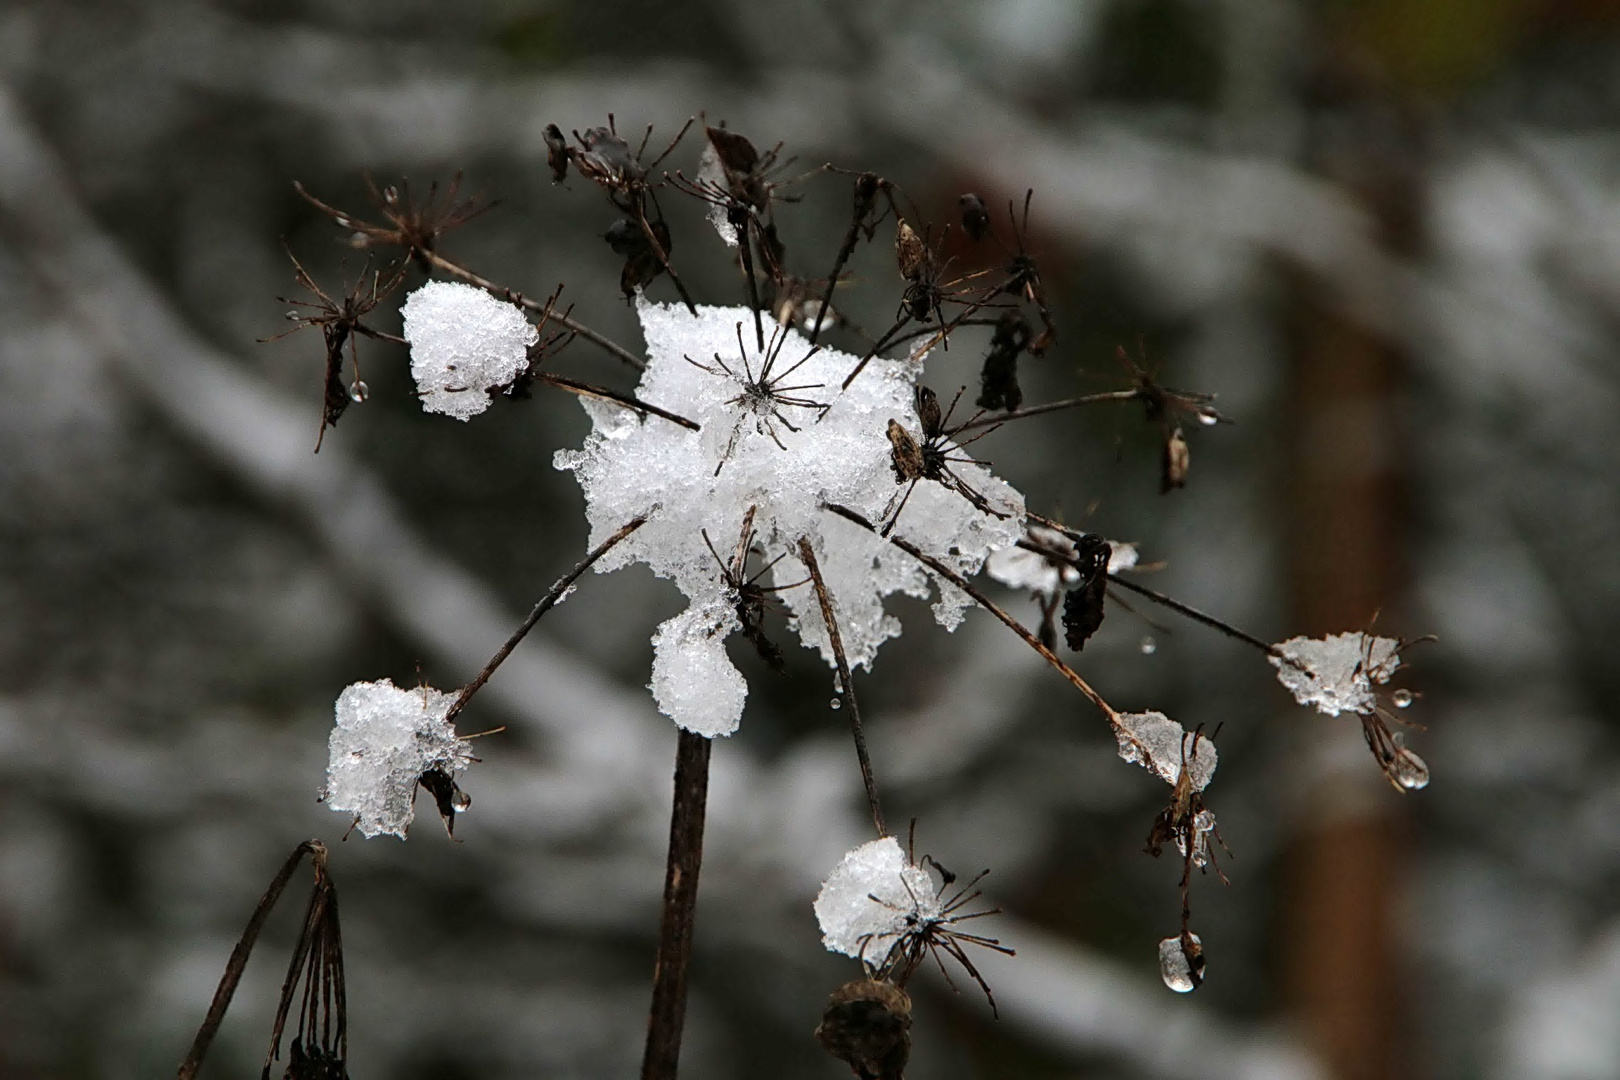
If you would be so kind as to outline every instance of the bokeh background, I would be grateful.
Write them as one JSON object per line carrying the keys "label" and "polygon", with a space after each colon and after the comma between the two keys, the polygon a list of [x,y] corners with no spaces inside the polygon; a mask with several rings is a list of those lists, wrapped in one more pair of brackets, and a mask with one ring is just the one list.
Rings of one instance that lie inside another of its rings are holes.
{"label": "bokeh background", "polygon": [[[1194,432],[1188,489],[1160,497],[1155,433],[1135,407],[1064,413],[1005,429],[978,446],[1036,507],[1126,540],[1167,565],[1150,583],[1269,638],[1361,628],[1441,637],[1409,656],[1431,788],[1403,797],[1381,780],[1355,729],[1293,706],[1255,652],[1164,614],[1159,628],[1116,607],[1079,664],[1114,703],[1220,729],[1221,768],[1208,796],[1234,854],[1193,896],[1210,978],[1188,998],[1158,983],[1154,943],[1177,929],[1176,864],[1140,852],[1164,786],[1118,759],[1103,723],[1024,647],[983,616],[947,636],[918,604],[896,606],[909,628],[858,681],[891,820],[919,819],[919,846],[956,869],[984,867],[1015,961],[986,960],[1002,1019],[970,988],[918,983],[914,1077],[1594,1078],[1620,1076],[1620,790],[1613,636],[1619,631],[1620,7],[1606,0],[893,0],[487,3],[12,0],[0,13],[0,1075],[23,1078],[165,1076],[181,1059],[243,920],[285,854],[310,835],[328,840],[343,901],[355,1077],[626,1077],[639,1062],[662,877],[674,732],[646,694],[652,627],[680,604],[674,590],[639,571],[588,577],[482,694],[463,727],[490,728],[454,844],[428,812],[407,842],[361,840],[318,803],[333,698],[355,679],[462,683],[585,544],[582,498],[550,458],[588,428],[576,401],[543,393],[463,425],[414,408],[399,351],[362,348],[371,399],[350,412],[314,457],[323,351],[313,331],[267,345],[294,290],[282,239],[329,285],[359,273],[363,260],[292,193],[292,180],[358,210],[364,173],[420,186],[458,171],[502,205],[446,241],[447,251],[495,279],[540,295],[564,281],[578,317],[620,341],[639,341],[601,234],[615,214],[585,183],[549,184],[542,126],[673,129],[698,110],[790,155],[883,173],[941,223],[969,188],[996,205],[1035,189],[1031,229],[1062,335],[1023,375],[1032,402],[1124,385],[1114,347],[1140,341],[1168,384],[1212,391],[1237,425]],[[741,734],[718,746],[684,1067],[694,1078],[847,1076],[810,1038],[824,999],[853,965],[821,951],[809,899],[842,850],[863,839],[858,778],[828,672],[792,646],[786,679],[736,650],[754,688]],[[258,1072],[298,900],[273,918],[204,1075]],[[818,179],[782,218],[796,270],[824,275],[848,214],[848,180]],[[739,303],[739,280],[697,207],[668,199],[677,263],[700,300]],[[901,287],[884,238],[856,258],[849,314],[885,326]],[[965,332],[928,367],[935,387],[973,382],[986,339]],[[629,388],[614,361],[576,342],[561,369]]]}

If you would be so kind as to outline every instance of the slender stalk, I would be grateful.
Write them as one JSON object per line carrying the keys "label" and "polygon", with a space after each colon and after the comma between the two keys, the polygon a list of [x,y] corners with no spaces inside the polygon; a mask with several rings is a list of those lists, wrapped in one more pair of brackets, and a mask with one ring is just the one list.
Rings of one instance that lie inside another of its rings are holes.
{"label": "slender stalk", "polygon": [[536,380],[585,397],[590,397],[615,403],[640,413],[655,415],[694,431],[702,429],[698,423],[680,415],[643,401],[633,396],[551,373],[541,372],[535,376]]}
{"label": "slender stalk", "polygon": [[1137,390],[1123,390],[1098,393],[1009,411],[964,424],[958,431],[964,431],[996,425],[1004,422],[1092,404],[1129,401],[1141,396]]}
{"label": "slender stalk", "polygon": [[238,942],[232,952],[208,1010],[188,1053],[178,1070],[177,1080],[192,1080],[199,1070],[214,1037],[227,1011],[261,929],[304,855],[312,854],[320,865],[324,865],[326,849],[319,840],[309,840],[300,844],[286,860],[257,904]]}
{"label": "slender stalk", "polygon": [[1110,572],[1107,576],[1110,583],[1127,589],[1182,615],[1260,650],[1268,655],[1287,659],[1275,646],[1238,628],[1175,599]]}
{"label": "slender stalk", "polygon": [[422,256],[434,267],[528,310],[547,313],[549,321],[554,321],[581,337],[592,342],[638,370],[645,370],[647,363],[627,349],[565,314],[552,309],[546,302],[536,300],[519,292],[497,284],[452,261],[435,251],[422,251]]}
{"label": "slender stalk", "polygon": [[641,1074],[642,1080],[676,1080],[686,1001],[688,971],[693,947],[697,893],[701,863],[711,745],[710,739],[682,730],[678,737],[669,846],[659,940],[648,1029]]}
{"label": "slender stalk", "polygon": [[[1111,583],[1136,593],[1182,615],[1260,650],[1269,656],[1280,658],[1297,667],[1297,662],[1286,656],[1273,645],[1228,623],[1169,596],[1127,579],[1113,572],[1106,574]],[[1045,547],[1022,538],[1016,545],[1059,562],[1066,562],[1078,569],[1083,569],[1075,559],[1063,552]],[[1026,512],[1026,518],[1058,531],[1073,540],[1078,540],[1082,535],[1056,521],[1031,512]]]}
{"label": "slender stalk", "polygon": [[831,603],[831,599],[809,538],[802,538],[799,543],[799,555],[810,574],[825,623],[827,627],[840,681],[841,695],[848,710],[858,760],[873,822],[880,837],[889,836],[883,815],[872,769],[846,654],[843,647],[840,630]]}
{"label": "slender stalk", "polygon": [[523,623],[519,626],[472,681],[465,686],[446,714],[447,721],[453,722],[474,695],[487,681],[544,614],[557,604],[572,583],[587,569],[616,545],[646,523],[648,516],[643,514],[625,525],[592,551],[570,571],[556,582],[535,606]]}
{"label": "slender stalk", "polygon": [[[1112,726],[1118,727],[1117,713],[1088,683],[1054,653],[1043,645],[1036,636],[946,564],[922,551],[901,537],[891,535],[887,539],[889,543],[903,550],[961,590],[1015,633],[1061,674],[1104,714]],[[874,525],[856,512],[836,504],[823,504],[826,509],[876,534],[882,535]]]}

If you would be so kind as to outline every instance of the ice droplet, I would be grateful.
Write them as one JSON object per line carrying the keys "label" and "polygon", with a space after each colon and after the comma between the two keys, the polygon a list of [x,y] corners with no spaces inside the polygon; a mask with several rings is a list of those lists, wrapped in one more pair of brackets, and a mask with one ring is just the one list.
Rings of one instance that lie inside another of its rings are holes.
{"label": "ice droplet", "polygon": [[1157,644],[1154,638],[1150,635],[1144,635],[1139,643],[1140,652],[1145,655],[1153,655],[1157,649]]}
{"label": "ice droplet", "polygon": [[369,388],[366,383],[360,380],[355,380],[351,385],[349,393],[350,399],[357,403],[365,402],[369,395]]}
{"label": "ice droplet", "polygon": [[300,318],[301,314],[298,310],[288,310],[285,314],[285,318],[289,321],[296,321]]}
{"label": "ice droplet", "polygon": [[834,696],[829,702],[829,707],[833,710],[837,710],[841,709],[842,703],[841,697]]}
{"label": "ice droplet", "polygon": [[1409,690],[1403,688],[1395,691],[1392,696],[1392,701],[1397,708],[1405,709],[1411,706],[1415,699],[1415,695]]}
{"label": "ice droplet", "polygon": [[472,801],[470,795],[464,791],[458,788],[453,795],[451,802],[453,810],[458,813],[464,812],[470,808]]}
{"label": "ice droplet", "polygon": [[[1205,966],[1200,937],[1196,934],[1188,934],[1192,948],[1184,951],[1181,936],[1165,938],[1159,944],[1159,959],[1162,979],[1167,987],[1178,993],[1192,992],[1202,980]],[[1187,955],[1189,951],[1193,954],[1190,963]]]}

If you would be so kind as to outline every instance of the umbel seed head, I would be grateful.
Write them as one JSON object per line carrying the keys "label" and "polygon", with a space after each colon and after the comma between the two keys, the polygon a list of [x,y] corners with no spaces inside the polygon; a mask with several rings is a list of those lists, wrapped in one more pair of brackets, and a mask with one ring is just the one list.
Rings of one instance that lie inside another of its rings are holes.
{"label": "umbel seed head", "polygon": [[832,993],[815,1034],[828,1053],[851,1066],[853,1073],[862,1080],[902,1080],[910,1049],[911,1000],[904,990],[885,980],[861,979],[844,984]]}

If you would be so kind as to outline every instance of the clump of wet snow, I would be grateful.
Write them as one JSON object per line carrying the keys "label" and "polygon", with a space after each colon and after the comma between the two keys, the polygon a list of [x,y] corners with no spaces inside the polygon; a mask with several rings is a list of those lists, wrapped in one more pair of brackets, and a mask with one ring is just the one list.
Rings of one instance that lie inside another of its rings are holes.
{"label": "clump of wet snow", "polygon": [[465,421],[490,407],[492,390],[509,385],[527,365],[527,349],[538,340],[538,331],[516,306],[500,301],[482,289],[456,282],[430,281],[411,293],[402,307],[404,337],[410,343],[411,370],[424,411],[442,413]]}
{"label": "clump of wet snow", "polygon": [[823,936],[823,945],[831,951],[861,959],[869,968],[876,969],[884,963],[894,945],[910,925],[942,917],[939,890],[928,871],[911,864],[894,837],[882,837],[847,852],[826,880],[813,905]]}
{"label": "clump of wet snow", "polygon": [[1378,705],[1372,685],[1387,683],[1399,666],[1401,641],[1353,631],[1318,639],[1297,637],[1278,643],[1270,661],[1277,670],[1279,680],[1302,705],[1313,706],[1326,715],[1337,716],[1344,712],[1367,714],[1375,712]]}
{"label": "clump of wet snow", "polygon": [[[994,579],[1012,588],[1026,591],[1049,599],[1079,583],[1079,572],[1070,564],[1021,547],[1012,547],[992,552],[985,564],[985,571]],[[1036,524],[1029,526],[1026,534],[1029,541],[1072,560],[1077,554],[1075,543],[1064,533],[1049,527]],[[1107,571],[1113,573],[1134,567],[1139,563],[1138,543],[1109,540],[1110,554]]]}
{"label": "clump of wet snow", "polygon": [[[805,582],[810,575],[797,556],[800,538],[810,539],[827,584],[849,663],[869,667],[880,643],[900,633],[900,623],[882,607],[889,594],[928,595],[932,578],[912,557],[824,507],[837,503],[878,524],[905,489],[895,478],[886,426],[892,418],[921,439],[913,398],[921,361],[874,358],[847,391],[839,387],[860,359],[828,348],[815,349],[796,329],[772,329],[765,350],[758,349],[750,309],[660,305],[641,298],[637,305],[649,356],[636,396],[697,421],[700,432],[590,399],[580,399],[594,425],[581,450],[558,452],[555,466],[575,472],[585,494],[592,543],[597,545],[637,515],[649,521],[595,564],[599,573],[640,562],[674,582],[702,616],[662,627],[652,687],[659,708],[686,729],[710,735],[734,731],[747,692],[722,643],[739,625],[722,614],[735,600],[703,535],[729,560],[751,507],[758,566],[786,554],[761,584]],[[978,572],[990,550],[1012,546],[1022,533],[1023,501],[1019,493],[978,465],[952,463],[956,473],[1009,518],[995,518],[935,481],[918,482],[893,532],[966,576]],[[814,589],[804,583],[780,593],[802,643],[835,662]],[[941,624],[955,626],[967,598],[944,587],[934,609]],[[676,639],[702,647],[676,647]]]}
{"label": "clump of wet snow", "polygon": [[354,815],[360,832],[367,837],[388,833],[403,838],[413,818],[416,788],[421,775],[437,769],[453,781],[472,760],[465,740],[458,737],[446,714],[458,695],[427,688],[400,688],[387,679],[374,682],[357,682],[343,689],[335,705],[335,726],[329,738],[329,768],[324,800],[333,810]]}
{"label": "clump of wet snow", "polygon": [[1117,714],[1116,734],[1120,756],[1127,762],[1138,763],[1173,786],[1179,783],[1184,755],[1190,774],[1191,788],[1197,792],[1206,788],[1216,768],[1218,757],[1214,743],[1204,734],[1186,732],[1182,725],[1159,712]]}

